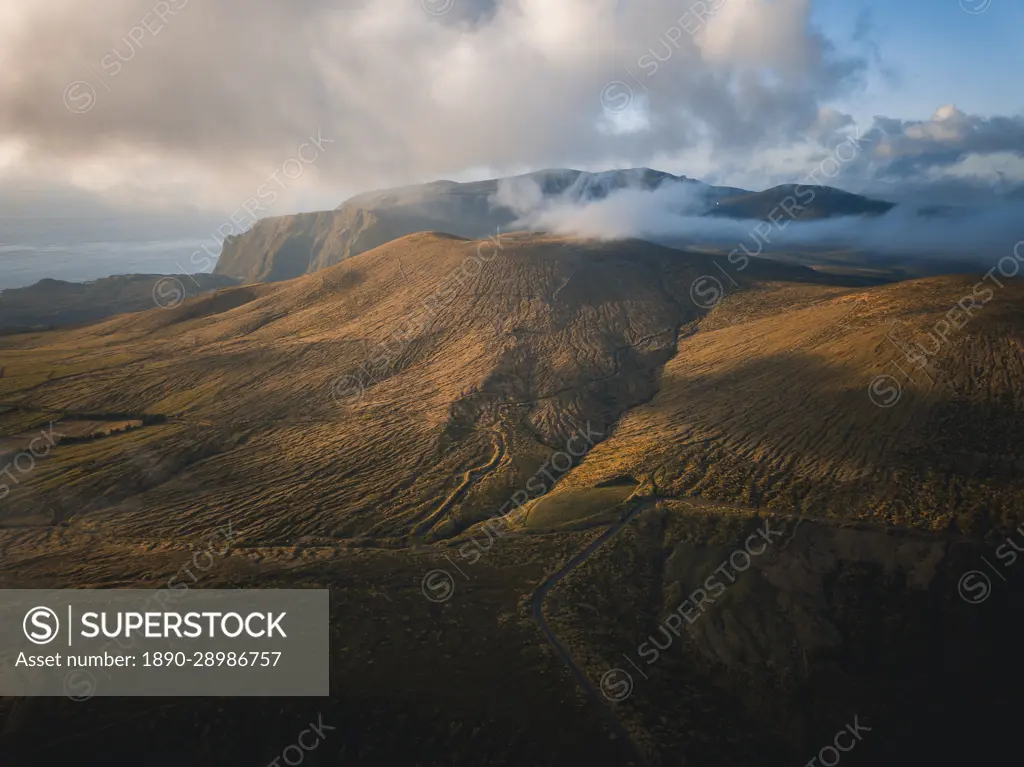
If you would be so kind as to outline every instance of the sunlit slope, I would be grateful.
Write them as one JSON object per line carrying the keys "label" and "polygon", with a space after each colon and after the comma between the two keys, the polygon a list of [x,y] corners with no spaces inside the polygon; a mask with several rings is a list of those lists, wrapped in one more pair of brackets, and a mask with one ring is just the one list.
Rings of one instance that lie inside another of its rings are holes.
{"label": "sunlit slope", "polygon": [[[0,339],[6,374],[0,381],[0,402],[20,407],[1,416],[5,433],[16,434],[48,421],[55,410],[95,416],[153,413],[167,419],[121,435],[58,446],[21,479],[0,512],[8,521],[45,518],[142,537],[204,533],[226,518],[252,539],[407,537],[422,539],[452,532],[499,509],[518,486],[580,427],[607,434],[623,413],[655,395],[660,367],[674,354],[679,329],[703,314],[689,299],[691,282],[714,267],[707,258],[638,242],[598,243],[521,234],[478,242],[420,233],[385,245],[322,272],[285,283],[234,288],[187,302],[176,309],[119,318],[85,329]],[[759,262],[742,275],[743,285],[782,275],[814,278],[808,271]]]}
{"label": "sunlit slope", "polygon": [[[641,483],[641,493],[657,496],[699,496],[817,515],[837,515],[976,532],[1013,526],[1024,518],[1024,412],[1024,289],[1018,284],[976,286],[977,278],[943,277],[854,291],[786,286],[749,291],[726,298],[701,324],[702,331],[680,342],[678,354],[666,365],[657,397],[626,415],[613,437],[601,444],[571,476],[566,486],[590,486],[628,475]],[[971,318],[955,307],[964,296],[978,296]]]}

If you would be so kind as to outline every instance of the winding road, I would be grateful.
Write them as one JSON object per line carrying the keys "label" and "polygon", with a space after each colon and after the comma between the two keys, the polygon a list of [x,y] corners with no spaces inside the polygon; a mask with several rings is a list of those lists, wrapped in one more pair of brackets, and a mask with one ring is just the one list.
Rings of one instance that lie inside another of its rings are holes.
{"label": "winding road", "polygon": [[559,641],[544,618],[543,611],[543,602],[550,590],[601,548],[606,543],[620,533],[631,520],[648,505],[644,498],[618,522],[610,527],[575,556],[560,570],[544,581],[535,591],[532,598],[532,607],[533,615],[545,637],[554,648],[581,688],[591,697],[607,719],[615,732],[631,747],[640,765],[647,765],[648,761],[632,739],[628,731],[595,688],[569,652]]}

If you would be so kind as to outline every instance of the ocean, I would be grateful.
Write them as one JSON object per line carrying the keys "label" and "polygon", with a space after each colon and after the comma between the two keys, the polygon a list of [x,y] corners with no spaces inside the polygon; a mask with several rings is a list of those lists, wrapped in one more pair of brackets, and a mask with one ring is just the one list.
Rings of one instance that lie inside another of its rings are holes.
{"label": "ocean", "polygon": [[219,245],[214,235],[220,222],[214,220],[123,217],[119,218],[0,218],[0,290],[30,285],[46,277],[68,281],[85,281],[116,274],[145,273],[161,274],[192,273],[211,270],[215,258],[192,258],[192,254],[204,247],[207,253],[219,254]]}

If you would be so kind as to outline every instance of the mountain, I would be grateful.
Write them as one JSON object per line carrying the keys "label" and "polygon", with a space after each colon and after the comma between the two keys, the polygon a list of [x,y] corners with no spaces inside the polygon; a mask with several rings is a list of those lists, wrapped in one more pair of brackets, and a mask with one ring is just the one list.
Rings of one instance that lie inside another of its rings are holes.
{"label": "mountain", "polygon": [[118,314],[143,311],[154,307],[175,305],[191,297],[236,284],[237,280],[221,275],[202,274],[190,275],[159,275],[132,274],[112,276],[85,282],[69,282],[52,279],[43,279],[31,286],[0,291],[0,331],[7,332],[40,328],[45,329],[64,325],[96,321]]}
{"label": "mountain", "polygon": [[[699,193],[714,214],[742,218],[763,218],[790,193],[785,186],[757,194],[731,187],[710,186],[688,178],[646,168],[637,168],[594,173],[563,169],[546,170],[509,178],[466,183],[445,181],[367,193],[351,198],[336,210],[261,219],[247,233],[227,238],[214,273],[234,277],[248,283],[285,280],[323,269],[402,236],[421,231],[436,231],[476,239],[514,228],[520,216],[512,202],[538,204],[541,199],[511,200],[509,195],[535,184],[542,198],[577,204],[604,199],[610,192],[630,188],[649,192],[674,183],[690,185]],[[890,205],[825,187],[815,187],[818,197],[801,216],[807,218],[876,213]]]}
{"label": "mountain", "polygon": [[[524,234],[477,242],[423,232],[402,238],[314,274],[288,282],[239,287],[192,299],[179,306],[24,343],[90,351],[90,360],[68,381],[57,374],[25,398],[16,396],[24,383],[46,375],[57,363],[42,354],[45,370],[10,366],[0,395],[5,400],[84,413],[161,413],[178,424],[140,431],[123,445],[174,462],[176,454],[217,449],[202,462],[204,477],[177,477],[152,488],[142,486],[130,455],[88,475],[93,502],[125,523],[137,512],[144,526],[182,523],[176,504],[192,505],[186,487],[212,481],[230,466],[231,486],[222,495],[238,519],[269,538],[285,528],[316,535],[448,535],[469,524],[481,510],[476,486],[464,511],[430,510],[429,499],[446,496],[457,465],[486,463],[497,450],[519,461],[568,436],[574,424],[590,423],[604,433],[626,409],[653,395],[659,369],[674,351],[676,333],[701,313],[688,295],[694,279],[714,270],[713,259],[634,241],[612,244]],[[835,282],[806,268],[755,261],[736,280],[790,279],[822,283]],[[296,480],[296,461],[302,465],[303,491],[268,517],[244,499]],[[290,449],[291,459],[267,471],[264,450],[281,450],[299,428],[309,437]],[[35,498],[26,486],[17,508],[52,508],[58,516],[71,512],[56,498]],[[188,446],[186,424],[209,424],[208,444]],[[505,469],[485,484],[489,493],[500,493],[516,476]],[[377,472],[397,442],[412,441],[388,472]],[[141,505],[135,511],[117,510],[119,496]],[[211,514],[229,513],[213,496],[207,506]],[[123,362],[112,371],[102,361],[111,354]],[[366,516],[368,498],[378,510]],[[335,447],[323,452],[323,439]]]}
{"label": "mountain", "polygon": [[[637,240],[612,243],[522,233],[481,241],[424,233],[406,236],[314,274],[286,282],[232,288],[186,300],[182,305],[37,337],[9,336],[2,347],[11,357],[0,393],[25,418],[26,407],[94,414],[158,414],[174,421],[124,441],[123,450],[157,454],[175,466],[175,454],[213,451],[194,467],[188,459],[157,487],[140,486],[129,455],[91,471],[81,486],[92,490],[72,506],[28,485],[8,509],[49,508],[56,517],[100,513],[126,528],[181,534],[193,488],[222,487],[191,516],[229,514],[268,541],[284,530],[323,537],[449,537],[477,521],[491,498],[508,494],[536,452],[558,444],[585,422],[607,436],[564,486],[598,487],[624,477],[649,496],[701,496],[798,513],[973,531],[1006,528],[1024,519],[1015,414],[1024,379],[1021,357],[1022,303],[1015,282],[988,296],[990,305],[942,344],[928,334],[976,281],[947,276],[878,286],[758,258],[735,266],[709,255],[676,251]],[[985,476],[1001,482],[985,490],[987,512],[972,506],[950,512],[951,494],[979,488]],[[302,493],[280,501],[269,517],[250,499],[285,488],[302,476]],[[903,396],[899,407],[876,407],[869,388],[879,377]],[[430,506],[456,490],[451,481],[474,466],[486,466],[451,503]],[[918,369],[899,349],[932,349]],[[205,424],[201,444],[188,445],[188,425]],[[984,455],[967,447],[982,432],[989,447]],[[286,450],[290,461],[267,465],[270,456]],[[919,492],[940,475],[942,486]]]}
{"label": "mountain", "polygon": [[[422,231],[436,231],[472,238],[485,237],[512,226],[518,217],[511,209],[491,203],[504,179],[466,183],[444,181],[362,194],[352,198],[335,210],[264,219],[257,222],[248,233],[226,239],[215,273],[233,276],[248,282],[284,280],[320,270],[405,235]],[[644,189],[653,189],[668,180],[680,180],[668,174],[646,168],[595,174],[572,170],[547,170],[515,177],[511,181],[535,181],[545,195],[556,196],[566,195],[575,200],[600,199],[613,190],[632,185]]]}
{"label": "mountain", "polygon": [[[864,764],[971,763],[998,755],[1014,734],[1024,572],[991,552],[1024,528],[1024,286],[1011,279],[947,276],[878,285],[758,258],[743,262],[631,240],[608,242],[526,233],[474,240],[417,232],[290,281],[237,286],[188,299],[178,307],[113,318],[90,326],[0,337],[0,453],[15,455],[47,428],[57,443],[31,465],[14,460],[0,509],[0,587],[44,587],[331,588],[331,695],[312,708],[331,727],[323,758],[363,764],[559,764],[582,758],[592,765],[805,764],[857,717]],[[153,748],[175,763],[229,763],[233,753],[265,765],[312,717],[309,699],[215,700],[197,717],[194,701],[109,699],[78,707],[62,738],[43,737],[68,700],[0,698],[0,754],[34,753],[36,764],[64,764],[88,748],[118,763]],[[209,535],[227,527],[233,542],[208,553]],[[987,592],[975,600],[978,572],[995,566]]]}
{"label": "mountain", "polygon": [[896,206],[892,203],[872,199],[827,186],[789,184],[774,187],[761,192],[732,195],[720,201],[708,210],[710,215],[739,219],[766,220],[774,213],[775,217],[800,221],[842,216],[882,215]]}

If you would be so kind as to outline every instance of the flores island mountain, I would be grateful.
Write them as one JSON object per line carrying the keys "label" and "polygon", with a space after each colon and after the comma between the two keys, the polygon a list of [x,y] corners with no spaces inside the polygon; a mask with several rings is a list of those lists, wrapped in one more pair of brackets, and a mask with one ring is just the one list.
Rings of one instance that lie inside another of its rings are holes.
{"label": "flores island mountain", "polygon": [[[1024,523],[1021,393],[1024,388],[1024,288],[1003,271],[892,282],[761,258],[736,261],[634,239],[609,241],[533,232],[499,233],[513,214],[487,205],[499,184],[441,184],[371,195],[338,211],[268,221],[226,246],[218,274],[247,281],[162,308],[65,329],[0,336],[0,426],[8,461],[48,429],[53,449],[4,484],[0,521],[0,582],[9,587],[162,587],[191,574],[193,588],[330,586],[332,593],[331,699],[312,704],[338,731],[352,764],[557,764],[583,758],[593,764],[803,764],[849,724],[863,763],[951,763],[999,754],[998,732],[1013,731],[1022,576],[1010,566]],[[45,738],[47,723],[74,703],[36,698],[0,701],[0,745],[56,765],[100,744],[115,761],[145,751],[169,762],[194,759],[201,741],[205,760],[258,759],[281,732],[277,719],[309,716],[309,700],[181,702],[98,699],[76,709],[68,738]],[[558,172],[533,179],[552,194],[600,197],[621,182]],[[205,571],[188,566],[212,531],[227,529],[231,538]],[[721,190],[719,203],[758,210],[743,190]],[[459,219],[470,233],[401,231]],[[980,600],[977,575],[987,562],[999,570]],[[985,738],[936,739],[943,732],[985,732]],[[860,197],[852,207],[869,214],[880,211]]]}
{"label": "flores island mountain", "polygon": [[[45,278],[31,287],[0,290],[0,331],[56,327],[159,306],[176,305],[179,300],[229,285],[285,280],[320,270],[407,234],[434,231],[474,238],[515,230],[547,230],[549,222],[536,214],[546,206],[557,206],[563,211],[605,200],[618,193],[645,194],[668,193],[668,210],[706,220],[725,219],[738,223],[772,221],[778,216],[797,222],[879,216],[893,209],[894,205],[828,187],[804,185],[781,186],[756,193],[737,188],[716,186],[645,167],[593,173],[571,170],[550,170],[471,183],[445,181],[360,194],[333,210],[261,219],[245,234],[216,237],[224,243],[214,273],[168,275],[124,274],[79,283]],[[893,253],[873,254],[804,245],[775,251],[784,260],[891,278],[904,273],[903,264]],[[737,234],[690,236],[684,232],[642,233],[646,239],[673,247],[688,247],[699,241],[705,251],[728,253],[736,244]],[[758,256],[772,245],[770,237],[755,238],[745,250]]]}
{"label": "flores island mountain", "polygon": [[467,183],[445,181],[363,194],[353,197],[334,210],[262,219],[248,232],[227,239],[214,273],[250,282],[285,280],[323,269],[402,236],[421,231],[437,231],[470,238],[482,238],[500,231],[531,228],[528,215],[546,204],[580,206],[605,199],[618,192],[650,193],[672,190],[686,192],[677,209],[682,213],[684,204],[692,215],[757,221],[764,220],[782,204],[792,201],[782,215],[797,221],[881,214],[890,210],[894,205],[826,187],[793,185],[777,187],[758,193],[732,187],[715,186],[648,168],[635,168],[592,173],[569,169],[546,170],[512,177]]}

